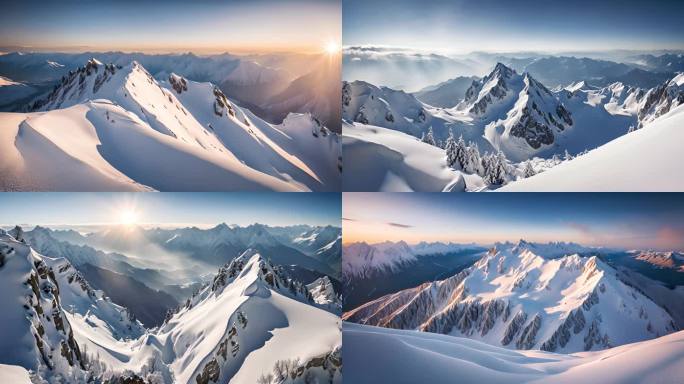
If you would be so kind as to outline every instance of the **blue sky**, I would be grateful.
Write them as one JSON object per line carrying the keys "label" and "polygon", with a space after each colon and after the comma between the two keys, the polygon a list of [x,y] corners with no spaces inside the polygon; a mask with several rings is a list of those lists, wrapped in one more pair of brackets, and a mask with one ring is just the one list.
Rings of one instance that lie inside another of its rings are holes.
{"label": "blue sky", "polygon": [[271,225],[284,225],[303,224],[340,226],[341,203],[339,193],[314,193],[302,194],[280,193],[234,193],[0,193],[0,225],[36,225],[83,226],[105,224],[120,224],[123,217],[128,213],[133,216],[136,224],[147,225],[178,226],[196,225],[201,226],[212,226],[224,222],[228,224],[248,225],[256,222]]}
{"label": "blue sky", "polygon": [[348,45],[359,45],[364,44],[398,46],[434,51],[465,53],[473,51],[494,51],[501,52],[524,51],[553,51],[635,49],[652,50],[669,48],[684,49],[684,24],[681,19],[684,14],[684,1],[602,0],[576,0],[570,1],[548,0],[481,0],[477,1],[461,0],[438,0],[422,1],[400,0],[343,0],[343,44]]}
{"label": "blue sky", "polygon": [[340,0],[290,0],[286,2],[275,0],[196,0],[191,1],[169,0],[149,0],[145,1],[115,0],[86,1],[82,0],[27,0],[15,1],[1,0],[0,5],[0,33],[3,37],[1,44],[7,47],[30,47],[35,50],[89,51],[123,50],[123,51],[212,53],[229,51],[239,53],[286,51],[319,52],[329,40],[339,41],[341,30]]}
{"label": "blue sky", "polygon": [[473,242],[488,244],[499,241],[513,241],[523,238],[530,241],[572,241],[591,245],[684,250],[684,194],[574,193],[543,193],[425,194],[421,193],[403,194],[381,194],[345,193],[343,197],[343,233],[345,243],[356,241],[378,242],[388,240],[394,241],[403,240],[413,243],[421,241],[442,241]]}

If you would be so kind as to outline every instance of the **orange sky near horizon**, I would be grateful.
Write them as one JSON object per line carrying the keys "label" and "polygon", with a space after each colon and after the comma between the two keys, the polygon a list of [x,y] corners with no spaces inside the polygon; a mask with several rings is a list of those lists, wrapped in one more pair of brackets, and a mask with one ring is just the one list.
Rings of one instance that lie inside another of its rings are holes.
{"label": "orange sky near horizon", "polygon": [[297,0],[285,2],[272,0],[256,1],[159,1],[137,2],[128,1],[89,3],[67,0],[58,4],[29,1],[6,4],[0,17],[0,32],[3,36],[0,51],[22,50],[59,52],[112,51],[155,53],[178,53],[215,54],[228,52],[238,54],[283,53],[323,53],[332,40],[341,47],[342,32],[341,21],[341,3],[337,1],[321,1]]}

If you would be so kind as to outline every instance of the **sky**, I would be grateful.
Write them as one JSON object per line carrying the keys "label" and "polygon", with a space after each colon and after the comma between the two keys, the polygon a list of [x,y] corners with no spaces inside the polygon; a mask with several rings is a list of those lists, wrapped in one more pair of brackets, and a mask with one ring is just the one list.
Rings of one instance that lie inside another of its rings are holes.
{"label": "sky", "polygon": [[345,244],[360,241],[371,243],[402,240],[413,244],[423,241],[447,241],[488,245],[498,242],[524,240],[537,242],[570,241],[586,245],[616,247],[631,249],[650,249],[684,251],[684,194],[620,193],[493,193],[471,194],[385,193],[343,193],[343,240]]}
{"label": "sky", "polygon": [[426,1],[404,0],[343,0],[343,42],[344,46],[359,45],[378,45],[404,47],[434,52],[453,53],[466,53],[476,51],[505,52],[526,51],[547,52],[628,49],[633,50],[684,49],[684,24],[681,19],[684,14],[684,1],[676,0],[645,1],[641,0],[575,0],[571,1],[551,0],[432,0]]}
{"label": "sky", "polygon": [[0,50],[23,50],[73,52],[118,50],[127,52],[136,51],[151,53],[183,52],[206,53],[250,53],[285,52],[318,53],[331,41],[341,42],[341,6],[339,0],[195,0],[149,0],[145,1],[119,0],[90,1],[86,0],[24,0],[18,1],[0,0]]}
{"label": "sky", "polygon": [[341,204],[340,195],[336,193],[297,194],[283,193],[146,193],[25,193],[0,193],[0,226],[6,226],[19,224],[25,226],[39,225],[65,227],[79,227],[112,224],[132,224],[144,226],[177,227],[193,226],[212,227],[220,223],[244,225],[259,223],[274,226],[283,226],[300,224],[340,226]]}

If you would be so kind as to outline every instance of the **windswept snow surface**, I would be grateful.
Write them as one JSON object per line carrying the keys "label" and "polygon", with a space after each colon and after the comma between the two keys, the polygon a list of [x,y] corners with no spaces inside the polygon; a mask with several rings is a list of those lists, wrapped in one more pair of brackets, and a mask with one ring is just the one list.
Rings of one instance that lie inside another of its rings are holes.
{"label": "windswept snow surface", "polygon": [[445,150],[422,142],[413,136],[391,129],[356,123],[343,125],[343,138],[344,166],[343,183],[345,191],[381,191],[385,192],[432,191],[452,191],[477,190],[486,186],[478,175],[464,174],[447,166]]}
{"label": "windswept snow surface", "polygon": [[640,129],[618,138],[584,155],[532,177],[511,183],[498,190],[505,192],[551,191],[644,191],[684,191],[684,180],[677,154],[681,153],[684,140],[684,106],[679,106]]}
{"label": "windswept snow surface", "polygon": [[0,382],[4,383],[13,384],[31,384],[31,382],[28,371],[24,368],[19,366],[14,366],[10,365],[0,364]]}
{"label": "windswept snow surface", "polygon": [[129,190],[220,191],[243,190],[308,191],[339,190],[341,149],[338,136],[330,132],[309,115],[291,115],[280,125],[269,124],[231,102],[224,94],[210,83],[195,83],[172,74],[166,88],[156,80],[136,61],[125,67],[102,64],[94,59],[76,72],[64,78],[60,85],[45,98],[33,102],[31,107],[40,113],[0,113],[0,143],[5,150],[0,155],[0,190],[110,191]]}
{"label": "windswept snow surface", "polygon": [[596,352],[585,352],[565,355],[539,351],[525,351],[505,349],[465,338],[367,326],[344,322],[344,341],[345,380],[358,384],[395,383],[479,383],[542,383],[561,384],[590,383],[633,384],[659,383],[664,384],[679,384],[684,376],[684,331],[675,333],[655,339]]}

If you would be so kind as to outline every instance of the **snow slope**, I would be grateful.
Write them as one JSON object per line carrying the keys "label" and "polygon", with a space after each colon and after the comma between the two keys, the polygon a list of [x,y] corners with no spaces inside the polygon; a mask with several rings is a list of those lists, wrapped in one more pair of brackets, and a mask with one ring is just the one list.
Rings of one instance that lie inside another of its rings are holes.
{"label": "snow slope", "polygon": [[596,257],[581,257],[575,254],[553,259],[546,259],[534,253],[530,244],[522,241],[515,245],[498,245],[472,267],[444,280],[426,283],[414,288],[387,295],[344,314],[344,319],[365,324],[463,336],[509,348],[572,352],[609,348],[615,346],[650,339],[673,332],[678,329],[669,313],[639,291],[619,279],[615,270]]}
{"label": "snow slope", "polygon": [[4,257],[0,268],[2,297],[0,301],[0,323],[3,328],[3,336],[0,340],[0,363],[18,365],[36,372],[42,377],[49,380],[63,378],[77,382],[83,381],[86,376],[85,350],[81,348],[74,335],[79,332],[79,327],[70,320],[74,316],[83,318],[91,328],[113,340],[126,340],[141,336],[144,328],[126,309],[114,304],[99,291],[94,291],[66,259],[46,257],[37,253],[24,243],[21,229],[17,227],[9,234],[0,232],[0,251]]}
{"label": "snow slope", "polygon": [[605,351],[576,353],[567,355],[538,351],[511,350],[464,338],[402,330],[396,330],[355,324],[344,322],[344,340],[345,380],[359,384],[428,382],[437,384],[454,382],[456,377],[459,383],[545,383],[558,384],[587,383],[644,384],[649,383],[678,384],[684,376],[684,331],[675,333],[655,339],[616,347]]}
{"label": "snow slope", "polygon": [[0,382],[6,383],[19,384],[31,384],[31,382],[28,371],[22,367],[2,364],[0,364]]}
{"label": "snow slope", "polygon": [[[32,108],[41,112],[25,113],[3,113],[0,117],[0,138],[8,150],[1,155],[0,188],[7,190],[257,190],[298,191],[338,189],[340,150],[337,137],[307,115],[292,115],[280,126],[270,125],[245,110],[238,109],[219,90],[207,83],[190,83],[175,75],[170,76],[170,89],[163,88],[137,61],[125,67],[103,64],[93,59],[78,70],[67,75],[47,97],[33,102]],[[192,96],[182,94],[187,90]]]}
{"label": "snow slope", "polygon": [[[168,317],[166,322],[158,329],[146,330],[128,315],[126,310],[113,304],[98,291],[93,291],[85,280],[63,259],[52,259],[38,254],[22,242],[20,230],[12,235],[0,233],[0,248],[3,264],[0,268],[2,290],[0,322],[11,337],[0,338],[0,363],[23,366],[38,372],[40,377],[51,380],[62,375],[72,382],[84,382],[88,374],[104,379],[135,375],[162,383],[254,382],[274,369],[278,361],[288,361],[288,367],[297,371],[291,382],[302,382],[306,377],[317,379],[332,377],[335,383],[341,382],[341,361],[339,357],[341,341],[341,322],[328,303],[318,304],[305,285],[288,277],[281,267],[277,267],[264,260],[256,251],[249,250],[220,269],[212,281]],[[47,353],[45,348],[61,346],[62,354]]]}
{"label": "snow slope", "polygon": [[342,137],[345,169],[343,176],[344,191],[384,191],[388,192],[413,191],[453,191],[476,190],[485,186],[480,176],[462,173],[446,166],[446,154],[442,149],[422,142],[413,136],[391,129],[354,123],[344,124]]}
{"label": "snow slope", "polygon": [[684,178],[673,156],[681,151],[681,144],[684,140],[684,106],[679,106],[640,129],[618,138],[584,155],[535,176],[506,185],[499,191],[508,192],[543,191],[684,191]]}

